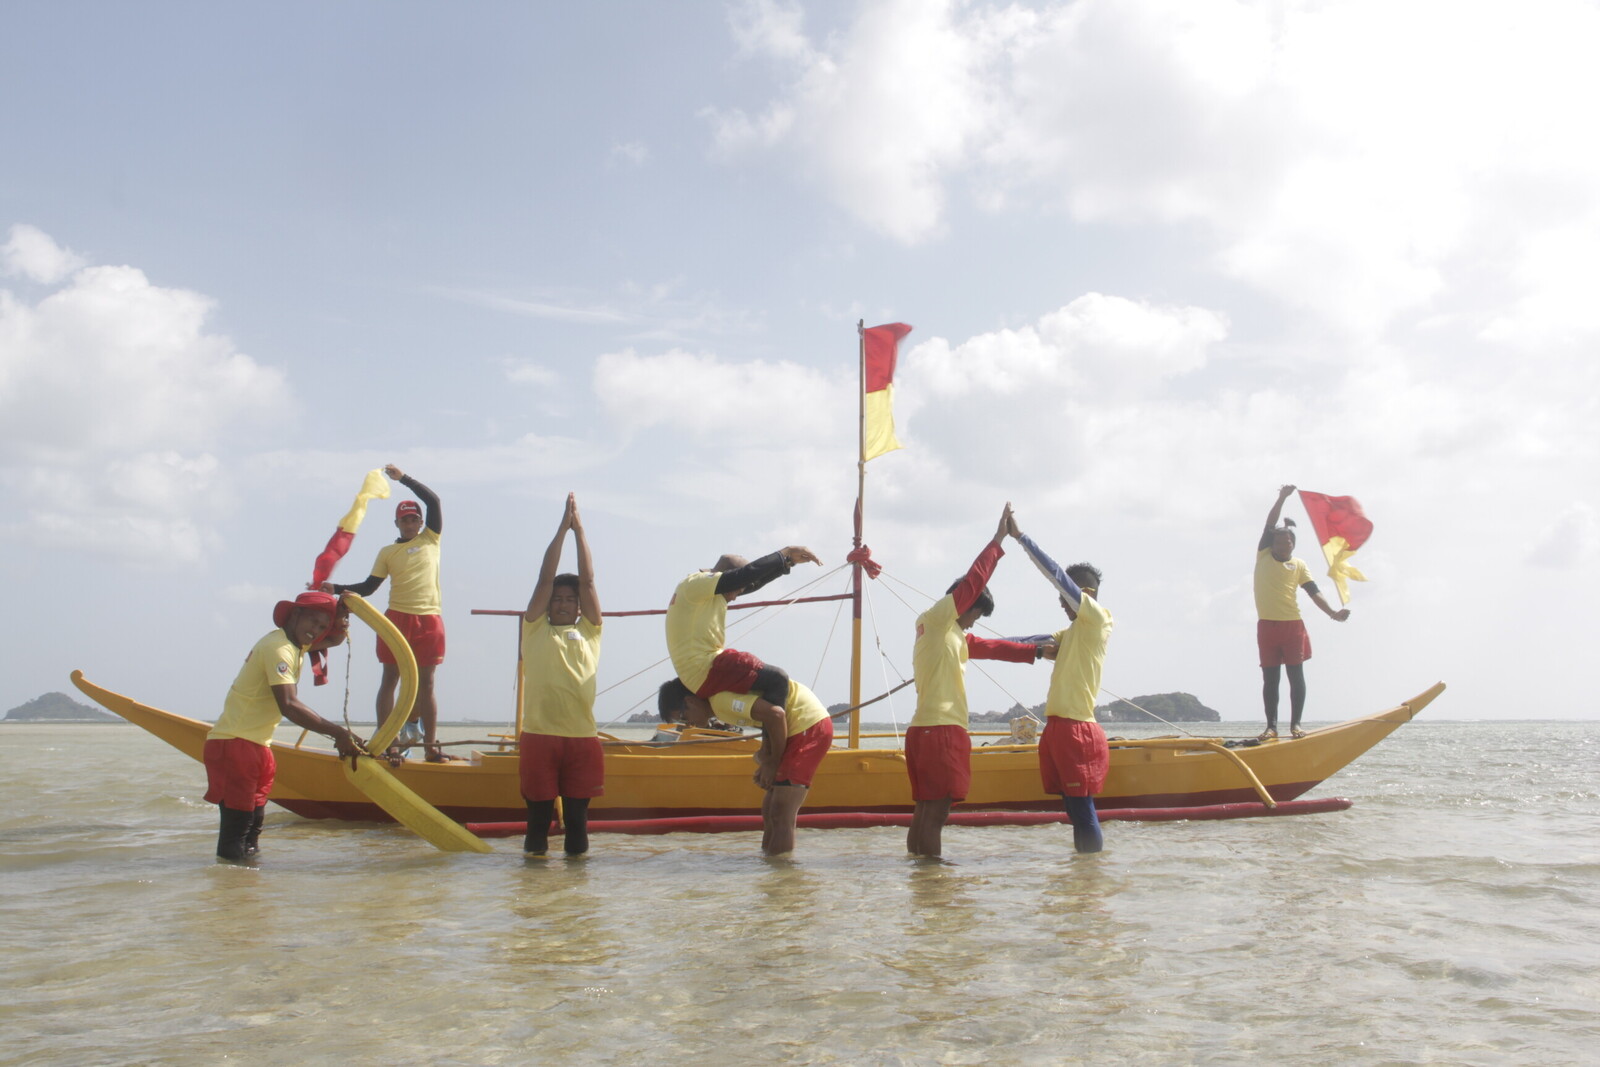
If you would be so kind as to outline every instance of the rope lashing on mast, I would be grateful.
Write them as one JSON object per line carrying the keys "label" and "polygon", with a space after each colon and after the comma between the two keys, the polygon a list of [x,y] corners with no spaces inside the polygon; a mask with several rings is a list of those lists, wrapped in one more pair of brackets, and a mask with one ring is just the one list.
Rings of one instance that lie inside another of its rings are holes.
{"label": "rope lashing on mast", "polygon": [[870,547],[864,544],[847,553],[846,562],[852,564],[859,564],[870,579],[877,579],[882,572],[882,565],[872,559]]}

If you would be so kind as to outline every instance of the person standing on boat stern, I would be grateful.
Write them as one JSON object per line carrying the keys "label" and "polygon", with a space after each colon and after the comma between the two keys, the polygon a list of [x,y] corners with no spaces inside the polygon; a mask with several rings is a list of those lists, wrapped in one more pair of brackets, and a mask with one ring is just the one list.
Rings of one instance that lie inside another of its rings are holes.
{"label": "person standing on boat stern", "polygon": [[305,652],[341,644],[347,636],[348,618],[337,598],[323,591],[302,592],[294,601],[280,601],[273,610],[274,629],[253,645],[226,696],[223,711],[206,737],[202,755],[208,783],[205,801],[219,805],[221,821],[216,854],[222,859],[237,862],[258,851],[267,800],[277,768],[269,745],[281,718],[333,739],[341,758],[356,758],[364,742],[345,727],[329,722],[297,699],[297,684]]}
{"label": "person standing on boat stern", "polygon": [[726,554],[720,557],[712,569],[694,572],[679,582],[667,609],[665,625],[668,648],[675,672],[691,693],[707,699],[720,692],[753,693],[778,706],[787,698],[789,679],[784,670],[767,665],[752,654],[724,647],[727,605],[739,596],[759,590],[800,562],[822,563],[804,546],[789,546],[750,562],[738,555]]}
{"label": "person standing on boat stern", "polygon": [[[391,463],[384,468],[386,474],[416,494],[426,508],[409,499],[396,506],[395,525],[401,536],[380,550],[368,579],[349,585],[323,583],[322,590],[334,593],[353,592],[369,598],[387,578],[393,578],[386,616],[396,625],[413,651],[418,667],[418,688],[411,717],[390,755],[398,757],[405,741],[416,737],[416,723],[420,725],[426,760],[439,763],[445,759],[436,738],[437,706],[434,681],[436,668],[444,661],[446,644],[439,573],[442,518],[438,495]],[[376,647],[382,673],[376,704],[376,721],[381,728],[393,709],[400,672],[388,647],[379,639]]]}
{"label": "person standing on boat stern", "polygon": [[1300,613],[1297,592],[1302,589],[1328,617],[1340,623],[1349,619],[1349,608],[1334,610],[1319,591],[1304,561],[1292,555],[1297,540],[1291,519],[1278,524],[1284,501],[1297,490],[1295,485],[1283,485],[1270,512],[1258,544],[1254,574],[1254,593],[1258,615],[1257,640],[1263,679],[1263,696],[1266,726],[1258,740],[1276,740],[1281,666],[1289,676],[1291,708],[1291,737],[1298,738],[1306,735],[1301,725],[1306,695],[1303,663],[1311,657],[1311,644]]}
{"label": "person standing on boat stern", "polygon": [[764,791],[762,852],[771,857],[794,851],[797,818],[815,774],[833,741],[833,725],[825,706],[808,687],[791,679],[785,699],[778,705],[752,693],[717,693],[708,700],[690,692],[681,680],[674,678],[662,686],[658,695],[658,710],[664,721],[678,721],[705,728],[714,717],[727,724],[761,728],[763,740],[756,756],[757,768],[753,780]]}
{"label": "person standing on boat stern", "polygon": [[1007,503],[995,533],[963,577],[954,583],[943,597],[917,619],[912,665],[917,695],[915,714],[905,733],[905,756],[915,808],[907,837],[907,850],[914,856],[939,857],[942,850],[942,830],[952,805],[966,798],[971,781],[970,758],[971,749],[964,672],[968,657],[1023,662],[1055,657],[1055,646],[979,638],[965,632],[993,610],[994,602],[985,585],[1004,552],[1003,541],[1011,526],[1011,505]]}
{"label": "person standing on boat stern", "polygon": [[[603,795],[603,752],[593,712],[603,619],[597,596],[591,554],[573,493],[568,495],[561,523],[544,556],[538,580],[522,619],[521,638],[523,680],[521,733],[518,742],[520,786],[528,811],[524,853],[541,857],[546,853],[556,797],[561,797],[565,854],[576,857],[589,851],[587,810],[591,799]],[[573,533],[577,554],[577,574],[557,574],[567,532]]]}
{"label": "person standing on boat stern", "polygon": [[1111,615],[1098,601],[1102,573],[1090,563],[1080,562],[1063,569],[1029,537],[1022,532],[1013,518],[1009,531],[1058,594],[1062,606],[1072,623],[1052,636],[1058,647],[1046,702],[1046,725],[1038,750],[1043,790],[1061,796],[1073,827],[1076,852],[1095,853],[1103,849],[1103,836],[1093,798],[1103,789],[1109,767],[1109,749],[1105,735],[1095,718],[1095,706],[1109,638],[1113,625]]}

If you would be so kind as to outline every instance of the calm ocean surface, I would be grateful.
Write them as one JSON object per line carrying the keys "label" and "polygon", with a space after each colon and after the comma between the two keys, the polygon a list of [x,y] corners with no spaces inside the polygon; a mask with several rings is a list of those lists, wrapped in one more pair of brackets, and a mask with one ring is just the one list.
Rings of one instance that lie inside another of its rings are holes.
{"label": "calm ocean surface", "polygon": [[[133,726],[0,725],[0,1064],[509,1064],[561,1062],[995,1064],[1596,1064],[1600,1047],[1600,722],[1430,722],[1425,713],[1311,795],[1352,797],[1353,809],[1326,815],[1204,823],[1109,823],[1104,854],[1075,859],[1066,827],[947,829],[947,865],[916,865],[903,854],[903,830],[801,831],[794,862],[761,860],[755,835],[598,836],[587,861],[524,861],[518,840],[498,839],[493,856],[443,856],[397,828],[310,822],[271,808],[258,869],[213,864],[215,810],[201,802],[203,769]],[[1222,724],[1199,732],[1243,736],[1256,724]]]}

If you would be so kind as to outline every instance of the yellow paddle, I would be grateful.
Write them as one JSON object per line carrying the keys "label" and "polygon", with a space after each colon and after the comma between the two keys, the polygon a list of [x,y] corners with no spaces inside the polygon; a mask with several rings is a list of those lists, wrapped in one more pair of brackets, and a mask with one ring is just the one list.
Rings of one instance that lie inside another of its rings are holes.
{"label": "yellow paddle", "polygon": [[385,762],[372,756],[372,752],[383,753],[398,735],[409,716],[418,689],[418,671],[414,655],[403,636],[389,619],[358,594],[347,592],[342,596],[352,613],[370,625],[393,654],[400,674],[400,687],[392,712],[368,743],[369,753],[354,762],[340,761],[348,781],[397,821],[443,851],[492,852],[489,845],[427,802],[392,774]]}

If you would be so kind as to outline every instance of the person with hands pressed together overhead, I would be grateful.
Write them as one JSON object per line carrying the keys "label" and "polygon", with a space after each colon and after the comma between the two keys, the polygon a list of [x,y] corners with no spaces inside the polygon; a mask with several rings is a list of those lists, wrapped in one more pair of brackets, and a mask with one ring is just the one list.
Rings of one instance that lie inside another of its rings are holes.
{"label": "person with hands pressed together overhead", "polygon": [[662,685],[658,697],[658,709],[663,721],[677,721],[704,728],[710,726],[713,717],[731,725],[757,727],[763,732],[753,781],[764,791],[762,852],[770,857],[786,854],[794,850],[797,817],[815,774],[832,743],[833,725],[824,705],[806,685],[790,680],[786,697],[780,706],[752,693],[717,693],[708,700],[689,692],[682,680],[675,678]]}
{"label": "person with hands pressed together overhead", "polygon": [[1058,647],[1046,702],[1046,726],[1038,750],[1044,792],[1061,795],[1073,827],[1075,848],[1078,853],[1100,852],[1104,845],[1093,797],[1102,790],[1109,768],[1109,749],[1105,734],[1095,719],[1095,708],[1112,622],[1110,614],[1099,602],[1101,571],[1084,561],[1063,569],[1022,531],[1013,517],[1008,530],[1056,591],[1071,624],[1053,636]]}
{"label": "person with hands pressed together overhead", "polygon": [[[538,580],[523,617],[521,632],[523,683],[521,731],[518,744],[520,783],[528,814],[524,853],[541,857],[546,853],[556,797],[561,797],[565,831],[564,852],[571,857],[588,852],[587,808],[591,799],[603,795],[603,753],[593,713],[603,617],[599,606],[590,551],[573,493],[568,495],[562,521],[544,556]],[[577,574],[557,574],[567,532],[573,533],[577,552]]]}
{"label": "person with hands pressed together overhead", "polygon": [[1303,663],[1311,657],[1311,644],[1300,613],[1297,592],[1302,589],[1328,617],[1340,623],[1350,618],[1349,608],[1333,609],[1319,591],[1304,561],[1293,556],[1296,538],[1292,519],[1278,524],[1284,502],[1296,491],[1295,485],[1283,485],[1270,511],[1258,544],[1254,574],[1254,592],[1258,615],[1257,640],[1263,679],[1263,696],[1266,726],[1258,740],[1276,740],[1281,666],[1287,672],[1290,684],[1291,714],[1291,734],[1295,739],[1306,735],[1301,725],[1306,695]]}
{"label": "person with hands pressed together overhead", "polygon": [[917,692],[916,712],[905,734],[905,755],[914,806],[906,847],[913,856],[938,857],[942,851],[942,830],[953,803],[965,800],[971,781],[970,761],[971,745],[964,674],[967,658],[1028,662],[1055,657],[1055,646],[978,638],[966,632],[982,617],[992,614],[994,602],[985,585],[1004,552],[1003,541],[1011,526],[1011,505],[1007,503],[995,534],[962,578],[956,581],[939,601],[917,618],[912,668]]}
{"label": "person with hands pressed together overhead", "polygon": [[689,574],[676,588],[666,613],[665,626],[670,657],[678,677],[691,693],[707,699],[720,692],[753,693],[780,707],[787,698],[789,679],[783,670],[767,665],[750,653],[724,648],[727,605],[741,595],[756,592],[800,562],[822,563],[810,550],[802,546],[789,546],[750,562],[732,553],[721,556],[712,569]]}
{"label": "person with hands pressed together overhead", "polygon": [[[422,500],[427,512],[414,500],[401,501],[396,508],[395,525],[400,535],[394,543],[381,548],[368,578],[359,583],[344,585],[323,582],[322,590],[334,593],[353,592],[369,598],[387,578],[393,578],[386,616],[396,625],[413,651],[418,667],[418,687],[411,718],[402,737],[412,736],[413,723],[420,723],[427,760],[438,763],[445,758],[436,738],[437,708],[434,679],[437,666],[443,662],[446,645],[439,574],[442,516],[438,495],[391,463],[383,468],[387,475],[413,491]],[[392,653],[380,638],[377,642],[377,655],[383,671],[376,702],[376,720],[381,728],[393,708],[400,674]],[[398,757],[400,746],[394,747],[389,755]]]}
{"label": "person with hands pressed together overhead", "polygon": [[333,739],[340,757],[354,759],[363,752],[363,740],[346,728],[325,720],[298,699],[297,686],[305,652],[335,646],[346,640],[348,620],[343,605],[329,593],[313,591],[300,594],[294,601],[280,601],[273,610],[274,629],[252,647],[228,692],[221,715],[207,735],[202,754],[209,784],[204,799],[220,807],[220,826],[216,855],[223,860],[240,861],[257,851],[267,801],[277,769],[269,743],[281,718]]}

